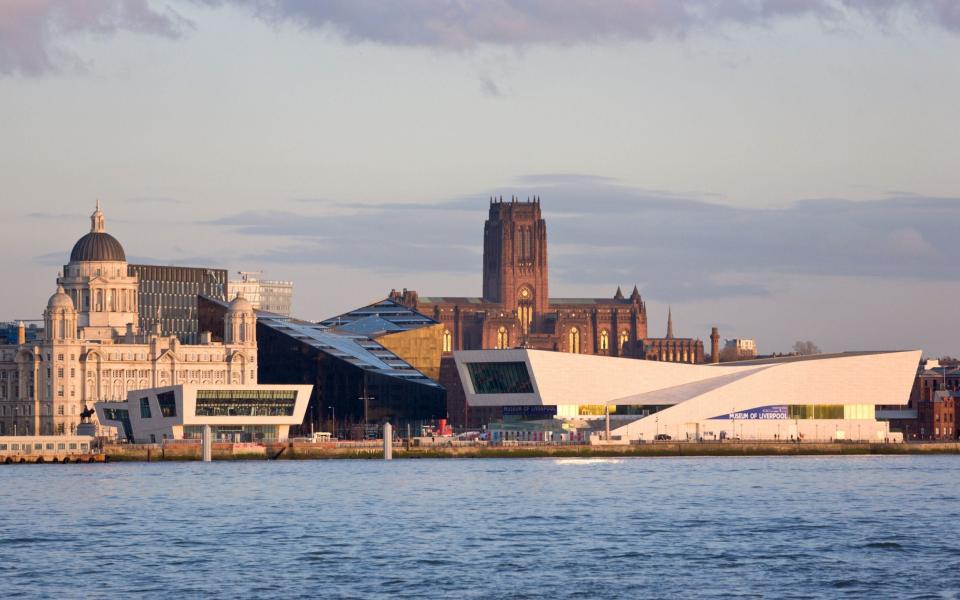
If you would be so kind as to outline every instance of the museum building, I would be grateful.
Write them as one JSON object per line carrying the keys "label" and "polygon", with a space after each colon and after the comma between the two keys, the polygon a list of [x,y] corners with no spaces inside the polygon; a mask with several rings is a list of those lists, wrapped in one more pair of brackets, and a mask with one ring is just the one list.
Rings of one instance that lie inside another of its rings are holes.
{"label": "museum building", "polygon": [[454,353],[456,365],[469,405],[499,412],[501,422],[514,422],[514,429],[526,431],[574,429],[592,431],[592,439],[605,439],[609,421],[610,440],[624,443],[661,439],[684,440],[872,440],[902,439],[899,433],[891,432],[888,421],[877,420],[877,406],[903,406],[907,405],[921,351],[862,352],[786,357],[704,365],[677,364],[519,349],[492,351],[464,351]]}

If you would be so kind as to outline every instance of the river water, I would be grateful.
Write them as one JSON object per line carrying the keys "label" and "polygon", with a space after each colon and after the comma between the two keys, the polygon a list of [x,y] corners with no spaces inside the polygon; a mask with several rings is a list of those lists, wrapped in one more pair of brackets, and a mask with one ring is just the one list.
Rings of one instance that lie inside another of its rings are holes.
{"label": "river water", "polygon": [[802,598],[959,598],[960,590],[960,457],[909,456],[905,457],[847,457],[368,460],[0,466],[0,594],[3,598],[192,597],[610,598],[769,597]]}

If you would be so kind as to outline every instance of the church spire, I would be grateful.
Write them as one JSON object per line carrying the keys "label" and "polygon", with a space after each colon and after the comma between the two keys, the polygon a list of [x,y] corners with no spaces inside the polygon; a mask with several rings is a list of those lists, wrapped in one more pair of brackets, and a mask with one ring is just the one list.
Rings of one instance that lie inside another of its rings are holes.
{"label": "church spire", "polygon": [[668,307],[668,317],[667,330],[666,339],[672,339],[674,338],[672,318],[672,307]]}
{"label": "church spire", "polygon": [[621,287],[618,285],[614,298],[616,300],[624,300],[624,295],[623,295]]}
{"label": "church spire", "polygon": [[91,233],[101,233],[105,232],[105,222],[104,215],[101,209],[99,199],[97,199],[95,212],[91,216]]}

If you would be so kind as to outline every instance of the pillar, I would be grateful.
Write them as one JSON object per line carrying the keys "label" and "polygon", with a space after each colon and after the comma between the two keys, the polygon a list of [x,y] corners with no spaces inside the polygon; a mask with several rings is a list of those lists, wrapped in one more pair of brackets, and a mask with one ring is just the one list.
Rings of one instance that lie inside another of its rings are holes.
{"label": "pillar", "polygon": [[383,431],[384,456],[384,460],[392,460],[392,439],[393,435],[392,426],[389,422],[384,424]]}

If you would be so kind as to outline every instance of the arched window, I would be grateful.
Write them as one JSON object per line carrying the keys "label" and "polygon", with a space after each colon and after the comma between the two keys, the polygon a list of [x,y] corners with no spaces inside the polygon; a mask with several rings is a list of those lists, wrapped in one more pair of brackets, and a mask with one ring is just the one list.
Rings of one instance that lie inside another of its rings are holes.
{"label": "arched window", "polygon": [[443,352],[452,352],[452,336],[450,330],[444,330],[443,335]]}
{"label": "arched window", "polygon": [[533,319],[533,292],[529,287],[523,286],[518,293],[518,316],[524,333],[528,333]]}
{"label": "arched window", "polygon": [[571,353],[580,353],[580,333],[578,327],[571,327],[568,333],[568,351]]}
{"label": "arched window", "polygon": [[609,350],[609,334],[607,330],[602,330],[600,333],[599,348],[601,351],[605,351]]}
{"label": "arched window", "polygon": [[619,347],[621,350],[629,340],[629,333],[626,329],[620,332],[619,343]]}
{"label": "arched window", "polygon": [[498,329],[497,338],[497,349],[504,349],[508,347],[508,334],[506,329],[503,325]]}

